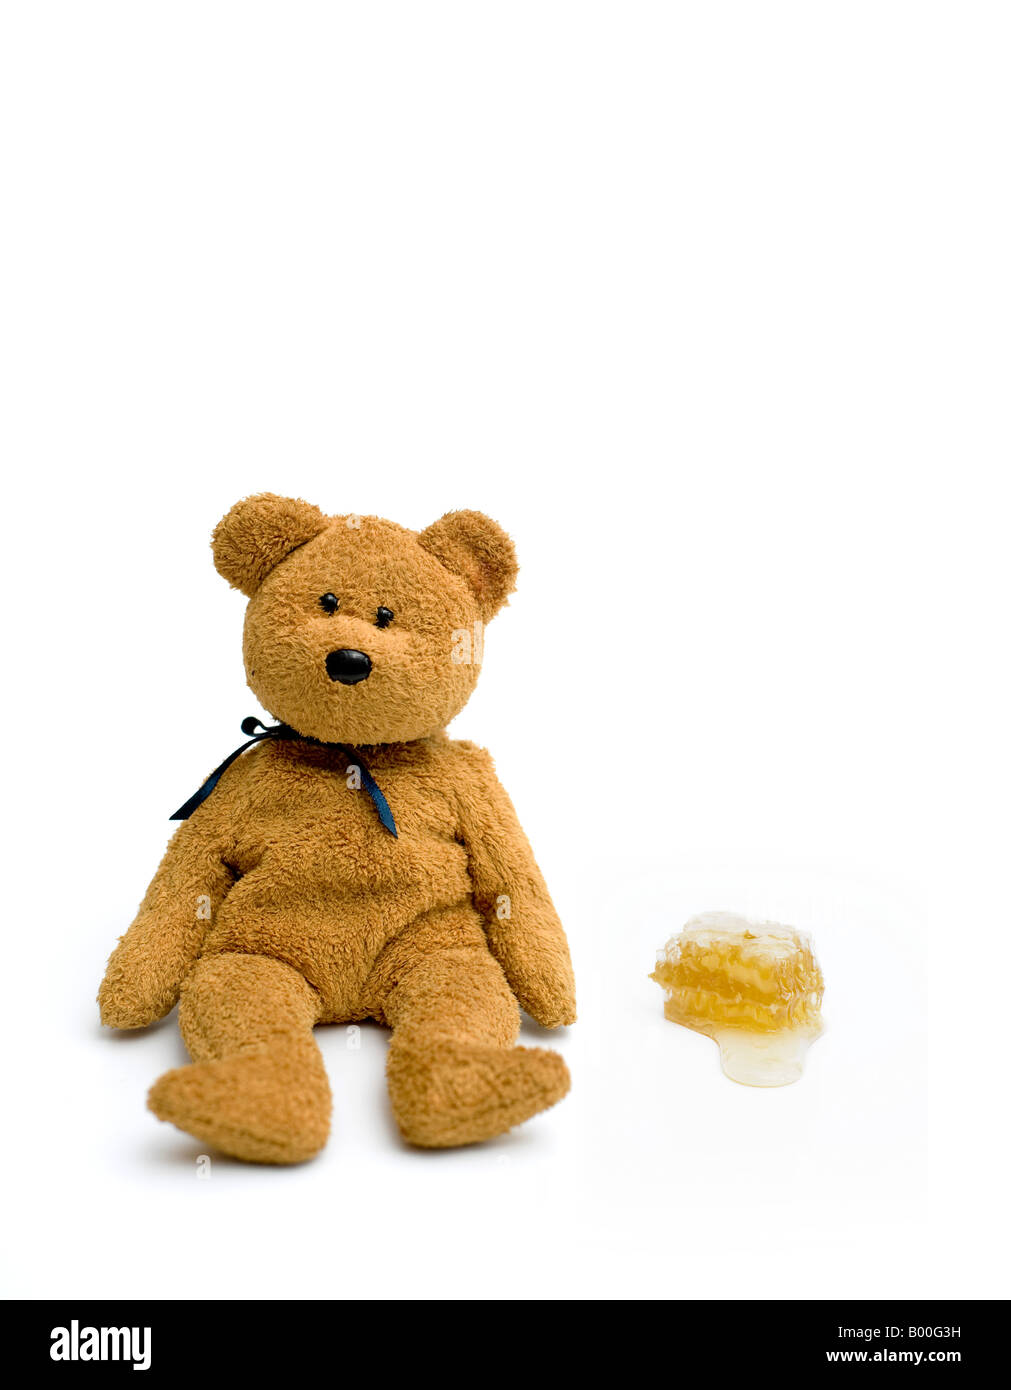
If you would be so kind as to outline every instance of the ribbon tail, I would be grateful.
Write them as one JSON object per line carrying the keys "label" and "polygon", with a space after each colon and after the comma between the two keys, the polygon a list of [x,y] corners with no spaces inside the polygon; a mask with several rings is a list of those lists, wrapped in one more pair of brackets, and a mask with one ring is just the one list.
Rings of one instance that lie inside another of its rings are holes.
{"label": "ribbon tail", "polygon": [[359,768],[363,784],[377,810],[380,821],[386,830],[396,838],[399,838],[394,816],[387,800],[362,758],[354,749],[344,745],[339,745],[352,764]]}
{"label": "ribbon tail", "polygon": [[382,791],[369,774],[366,784],[370,795],[376,807],[381,823],[395,838],[399,838],[395,820],[391,809]]}
{"label": "ribbon tail", "polygon": [[271,735],[266,733],[257,735],[232,753],[211,773],[197,791],[179,808],[169,817],[170,821],[182,821],[188,819],[191,815],[209,796],[228,767],[251,745]]}

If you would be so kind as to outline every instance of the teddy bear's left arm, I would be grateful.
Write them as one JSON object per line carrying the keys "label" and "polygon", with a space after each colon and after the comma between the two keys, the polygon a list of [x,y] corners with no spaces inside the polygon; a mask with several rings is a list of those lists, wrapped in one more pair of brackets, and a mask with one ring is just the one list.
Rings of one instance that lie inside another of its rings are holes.
{"label": "teddy bear's left arm", "polygon": [[473,745],[457,744],[456,780],[462,837],[468,852],[474,904],[484,919],[489,949],[498,960],[519,1003],[535,1021],[548,1028],[574,1022],[576,1015],[574,978],[566,936],[530,846],[509,797],[496,776],[490,755]]}

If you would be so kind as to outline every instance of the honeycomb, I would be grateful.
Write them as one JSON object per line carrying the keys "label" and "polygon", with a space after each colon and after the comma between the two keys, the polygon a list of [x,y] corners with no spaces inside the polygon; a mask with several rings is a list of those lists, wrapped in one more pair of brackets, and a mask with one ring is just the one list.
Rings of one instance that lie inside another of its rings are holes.
{"label": "honeycomb", "polygon": [[788,1084],[800,1077],[807,1048],[822,1030],[821,1010],[824,982],[808,935],[775,923],[756,923],[728,913],[709,913],[693,919],[663,948],[651,977],[667,991],[663,1012],[668,1019],[713,1037],[720,1047],[723,1070],[730,1078],[749,1085],[774,1086]]}

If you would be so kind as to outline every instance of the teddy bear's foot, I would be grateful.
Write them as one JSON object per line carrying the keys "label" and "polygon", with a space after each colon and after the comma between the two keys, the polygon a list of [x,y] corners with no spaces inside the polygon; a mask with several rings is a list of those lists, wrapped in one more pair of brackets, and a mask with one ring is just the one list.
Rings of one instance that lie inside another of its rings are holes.
{"label": "teddy bear's foot", "polygon": [[560,1054],[544,1049],[518,1047],[508,1048],[450,1042],[400,1043],[395,1039],[391,1045],[387,1070],[393,1112],[405,1141],[420,1147],[441,1148],[479,1143],[500,1134],[556,1103],[566,1094],[571,1083],[566,1065]]}
{"label": "teddy bear's foot", "polygon": [[307,1048],[232,1056],[221,1060],[196,1063],[166,1073],[151,1088],[147,1105],[157,1116],[227,1154],[246,1161],[276,1164],[295,1164],[313,1157],[324,1146],[329,1132],[331,1101],[329,1085],[318,1050],[312,1042]]}

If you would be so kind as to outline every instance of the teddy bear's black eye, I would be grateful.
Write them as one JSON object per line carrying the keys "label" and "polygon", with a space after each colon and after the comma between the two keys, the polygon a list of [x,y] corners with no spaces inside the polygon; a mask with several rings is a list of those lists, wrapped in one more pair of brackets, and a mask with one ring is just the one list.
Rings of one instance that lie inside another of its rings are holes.
{"label": "teddy bear's black eye", "polygon": [[380,628],[387,628],[394,618],[394,613],[386,607],[380,606],[377,610],[376,623],[375,625]]}
{"label": "teddy bear's black eye", "polygon": [[336,612],[339,606],[339,600],[334,594],[328,592],[320,597],[319,603],[325,612],[329,614]]}

